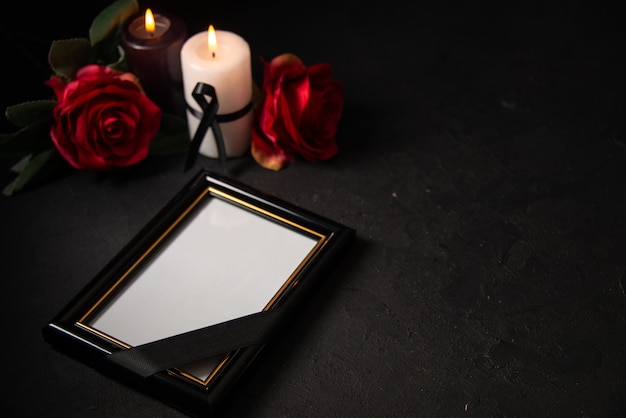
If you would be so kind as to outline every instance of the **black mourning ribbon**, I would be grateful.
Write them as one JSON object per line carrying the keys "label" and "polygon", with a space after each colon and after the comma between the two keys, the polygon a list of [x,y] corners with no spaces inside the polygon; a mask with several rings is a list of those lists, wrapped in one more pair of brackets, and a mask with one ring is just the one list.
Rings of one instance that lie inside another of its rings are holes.
{"label": "black mourning ribbon", "polygon": [[[197,158],[202,141],[209,127],[213,130],[221,166],[224,173],[226,172],[226,155],[224,141],[220,126],[220,122],[229,122],[238,119],[250,111],[252,107],[251,102],[238,111],[229,114],[221,115],[217,115],[219,104],[215,88],[208,84],[198,82],[192,92],[192,96],[201,108],[202,112],[198,111],[187,104],[187,110],[200,121],[193,138],[190,147],[185,165],[185,171],[192,167]],[[207,96],[211,98],[210,103],[206,98]]]}
{"label": "black mourning ribbon", "polygon": [[177,367],[193,362],[210,358],[215,355],[224,354],[240,348],[268,343],[274,338],[286,317],[286,308],[276,308],[252,314],[196,330],[180,334],[152,342],[113,352],[107,357],[110,361],[131,371],[144,379],[158,372]]}
{"label": "black mourning ribbon", "polygon": [[[213,133],[215,138],[218,151],[218,155],[223,169],[225,172],[225,154],[223,138],[219,124],[216,117],[219,106],[216,92],[214,87],[204,83],[198,82],[192,92],[192,96],[202,109],[202,114],[200,118],[200,122],[197,128],[191,143],[185,166],[185,171],[192,167],[196,160],[198,155],[200,146],[205,135],[210,126],[213,129]],[[207,101],[206,96],[211,98],[210,102]]]}

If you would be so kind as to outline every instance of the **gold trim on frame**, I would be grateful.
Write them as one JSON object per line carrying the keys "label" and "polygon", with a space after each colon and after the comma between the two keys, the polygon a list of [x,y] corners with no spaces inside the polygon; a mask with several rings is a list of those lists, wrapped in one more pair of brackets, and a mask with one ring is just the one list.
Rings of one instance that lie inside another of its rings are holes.
{"label": "gold trim on frame", "polygon": [[[327,235],[318,232],[236,197],[212,186],[208,186],[167,228],[132,264],[81,317],[75,324],[81,328],[89,331],[108,341],[112,342],[125,349],[133,348],[132,346],[89,325],[88,322],[97,309],[103,305],[111,296],[136,270],[139,265],[150,256],[157,247],[187,216],[208,194],[212,196],[227,200],[238,206],[242,206],[246,208],[280,223],[310,235],[317,238],[316,244],[302,260],[298,266],[277,291],[264,307],[263,311],[271,309],[282,295],[293,285],[296,278],[302,270],[322,247],[328,239]],[[178,368],[169,369],[167,372],[184,378],[206,387],[229,361],[234,353],[226,353],[222,359],[205,380],[199,378]]]}

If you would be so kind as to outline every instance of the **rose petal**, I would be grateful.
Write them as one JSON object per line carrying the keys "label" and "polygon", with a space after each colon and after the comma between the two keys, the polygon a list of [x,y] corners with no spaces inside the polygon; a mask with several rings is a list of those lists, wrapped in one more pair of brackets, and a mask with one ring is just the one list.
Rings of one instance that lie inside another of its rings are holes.
{"label": "rose petal", "polygon": [[251,148],[251,153],[256,162],[265,168],[275,171],[279,171],[288,166],[293,161],[293,157],[279,151],[270,152],[268,148],[263,147],[262,148],[258,142],[253,142]]}

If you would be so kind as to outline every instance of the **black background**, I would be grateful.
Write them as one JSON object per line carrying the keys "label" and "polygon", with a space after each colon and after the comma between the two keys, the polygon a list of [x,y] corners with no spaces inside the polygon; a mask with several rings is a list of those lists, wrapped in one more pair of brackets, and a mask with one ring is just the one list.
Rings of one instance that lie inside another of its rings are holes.
{"label": "black background", "polygon": [[[357,229],[358,242],[279,341],[267,348],[224,404],[224,416],[620,416],[626,412],[625,272],[626,268],[626,154],[623,15],[608,5],[578,1],[401,3],[393,1],[369,6],[346,2],[213,2],[160,0],[140,6],[178,15],[188,23],[192,35],[210,24],[242,35],[252,47],[254,81],[262,82],[262,60],[290,51],[307,63],[330,62],[335,78],[344,82],[345,107],[337,137],[340,153],[328,162],[312,163],[299,159],[281,173],[264,170],[249,155],[229,161],[230,174],[242,182]],[[5,371],[4,410],[11,416],[180,416],[180,412],[121,384],[52,349],[43,341],[40,330],[197,171],[183,173],[184,155],[151,159],[119,174],[75,172],[30,191],[0,200]],[[21,3],[3,12],[2,106],[52,95],[43,82],[49,74],[44,62],[51,39],[86,35],[92,19],[108,2],[54,2],[36,5]],[[13,179],[8,169],[14,161],[2,161],[2,185]],[[218,162],[202,157],[196,165],[218,170]],[[3,120],[3,132],[13,128]]]}

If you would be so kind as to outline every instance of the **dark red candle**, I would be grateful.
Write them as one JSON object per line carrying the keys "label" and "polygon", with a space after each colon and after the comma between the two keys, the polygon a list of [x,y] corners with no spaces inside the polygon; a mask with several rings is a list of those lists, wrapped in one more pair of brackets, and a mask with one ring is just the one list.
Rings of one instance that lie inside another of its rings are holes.
{"label": "dark red candle", "polygon": [[[139,16],[129,21],[122,30],[121,40],[129,70],[138,77],[148,97],[165,112],[185,117],[185,106],[180,56],[181,48],[187,37],[187,25],[176,16],[167,16],[156,14],[154,18],[154,30],[147,30],[145,16]],[[147,13],[153,14],[148,8]]]}

